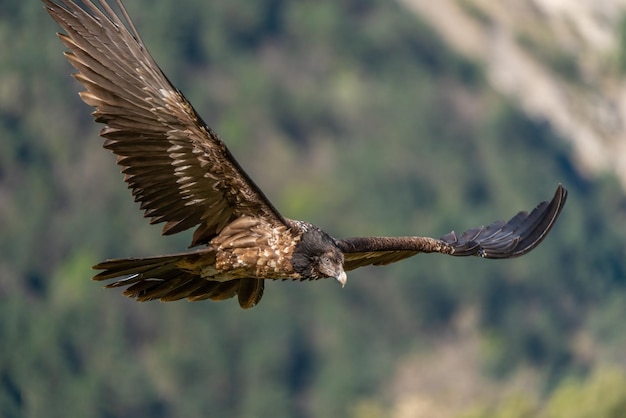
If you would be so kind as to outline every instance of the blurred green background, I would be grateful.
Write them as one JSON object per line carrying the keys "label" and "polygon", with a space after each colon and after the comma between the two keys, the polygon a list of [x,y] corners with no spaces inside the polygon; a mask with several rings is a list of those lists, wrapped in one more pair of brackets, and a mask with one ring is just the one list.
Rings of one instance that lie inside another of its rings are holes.
{"label": "blurred green background", "polygon": [[268,283],[261,305],[244,312],[233,300],[217,303],[137,303],[90,280],[92,265],[106,258],[159,254],[184,250],[191,236],[160,237],[160,227],[149,225],[126,189],[113,155],[102,149],[97,126],[76,93],[80,90],[54,33],[59,30],[38,1],[0,0],[0,417],[338,417],[367,418],[390,417],[626,417],[626,194],[612,174],[587,176],[576,165],[569,142],[555,133],[547,122],[532,119],[488,85],[482,65],[454,53],[422,19],[389,0],[212,0],[126,0],[128,10],[157,62],[231,148],[236,157],[285,216],[315,223],[336,237],[367,235],[441,235],[506,218],[551,196],[559,181],[570,190],[568,204],[553,232],[536,252],[515,260],[493,261],[424,255],[388,267],[354,270],[343,290],[335,281]]}

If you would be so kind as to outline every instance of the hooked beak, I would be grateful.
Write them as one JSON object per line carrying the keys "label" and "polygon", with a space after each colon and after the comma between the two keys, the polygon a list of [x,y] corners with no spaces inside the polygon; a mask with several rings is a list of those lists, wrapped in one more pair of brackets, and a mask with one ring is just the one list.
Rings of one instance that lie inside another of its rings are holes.
{"label": "hooked beak", "polygon": [[341,270],[341,272],[336,276],[335,277],[338,282],[342,285],[342,289],[344,287],[347,281],[347,276],[345,272],[346,271]]}

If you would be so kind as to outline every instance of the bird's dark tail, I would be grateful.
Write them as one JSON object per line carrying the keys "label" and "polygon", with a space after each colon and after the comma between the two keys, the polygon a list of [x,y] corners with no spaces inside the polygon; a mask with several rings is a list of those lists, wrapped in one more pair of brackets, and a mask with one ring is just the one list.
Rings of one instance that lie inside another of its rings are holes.
{"label": "bird's dark tail", "polygon": [[202,274],[202,266],[215,266],[215,254],[210,248],[197,251],[169,255],[141,258],[111,259],[95,265],[94,269],[103,271],[94,276],[94,280],[119,279],[105,286],[109,288],[128,286],[123,294],[139,301],[159,300],[166,302],[187,298],[190,302],[208,299],[217,300],[229,299],[237,295],[242,308],[250,308],[258,303],[263,293],[264,284],[262,279],[238,279],[226,281],[214,281]]}

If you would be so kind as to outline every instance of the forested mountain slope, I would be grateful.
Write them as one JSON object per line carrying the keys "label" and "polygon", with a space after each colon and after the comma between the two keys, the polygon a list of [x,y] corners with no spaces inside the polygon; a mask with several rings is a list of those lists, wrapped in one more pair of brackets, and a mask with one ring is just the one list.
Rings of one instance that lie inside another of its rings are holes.
{"label": "forested mountain slope", "polygon": [[504,2],[484,0],[445,0],[434,3],[426,0],[400,0],[408,8],[429,21],[451,47],[483,65],[490,86],[508,96],[534,118],[548,121],[572,146],[576,164],[589,175],[602,175],[613,171],[626,186],[626,156],[624,140],[626,136],[626,85],[623,80],[626,69],[626,0],[582,0],[573,2],[554,0],[512,0]]}
{"label": "forested mountain slope", "polygon": [[333,281],[268,283],[263,303],[251,311],[243,311],[234,303],[136,303],[91,281],[91,266],[102,259],[183,251],[190,236],[160,237],[160,227],[149,226],[126,189],[112,155],[104,149],[88,107],[81,102],[53,22],[37,1],[0,0],[0,313],[0,415],[4,417],[122,417],[209,416],[213,417],[452,416],[519,392],[533,409],[537,398],[553,399],[572,377],[600,376],[604,366],[616,369],[618,383],[624,366],[626,291],[624,193],[615,177],[582,176],[568,141],[545,124],[528,118],[517,106],[489,87],[481,65],[453,53],[426,22],[394,2],[379,0],[266,1],[126,0],[127,8],[157,62],[231,148],[236,157],[285,216],[312,221],[336,236],[421,234],[436,236],[508,217],[549,197],[559,181],[570,190],[568,205],[552,234],[533,254],[505,262],[422,255],[394,266],[353,271],[344,290]]}

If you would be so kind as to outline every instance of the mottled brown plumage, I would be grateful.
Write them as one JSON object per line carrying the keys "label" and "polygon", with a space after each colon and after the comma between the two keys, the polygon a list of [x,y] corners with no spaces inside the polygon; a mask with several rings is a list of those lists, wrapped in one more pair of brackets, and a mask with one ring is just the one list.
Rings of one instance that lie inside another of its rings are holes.
{"label": "mottled brown plumage", "polygon": [[241,307],[248,308],[256,305],[262,297],[265,279],[307,280],[333,277],[345,285],[347,271],[363,266],[388,264],[421,253],[437,252],[457,256],[473,255],[488,258],[506,258],[522,255],[536,247],[554,224],[566,200],[566,190],[559,185],[552,201],[542,203],[530,213],[521,212],[508,222],[496,222],[487,227],[473,229],[459,236],[451,232],[440,239],[424,237],[382,237],[335,239],[313,225],[283,217],[242,169],[221,140],[201,119],[187,100],[168,80],[148,52],[120,0],[116,0],[119,14],[104,0],[96,2],[83,0],[84,8],[69,0],[42,0],[51,16],[66,32],[58,35],[69,51],[65,55],[78,72],[74,77],[87,89],[79,94],[87,104],[95,108],[94,118],[105,125],[100,134],[105,138],[104,146],[115,154],[132,194],[152,223],[165,223],[163,234],[172,234],[195,227],[191,246],[204,246],[199,250],[164,256],[108,260],[93,267],[103,271],[95,276],[96,280],[118,279],[107,287],[126,286],[125,294],[138,300],[222,300],[237,296]]}

